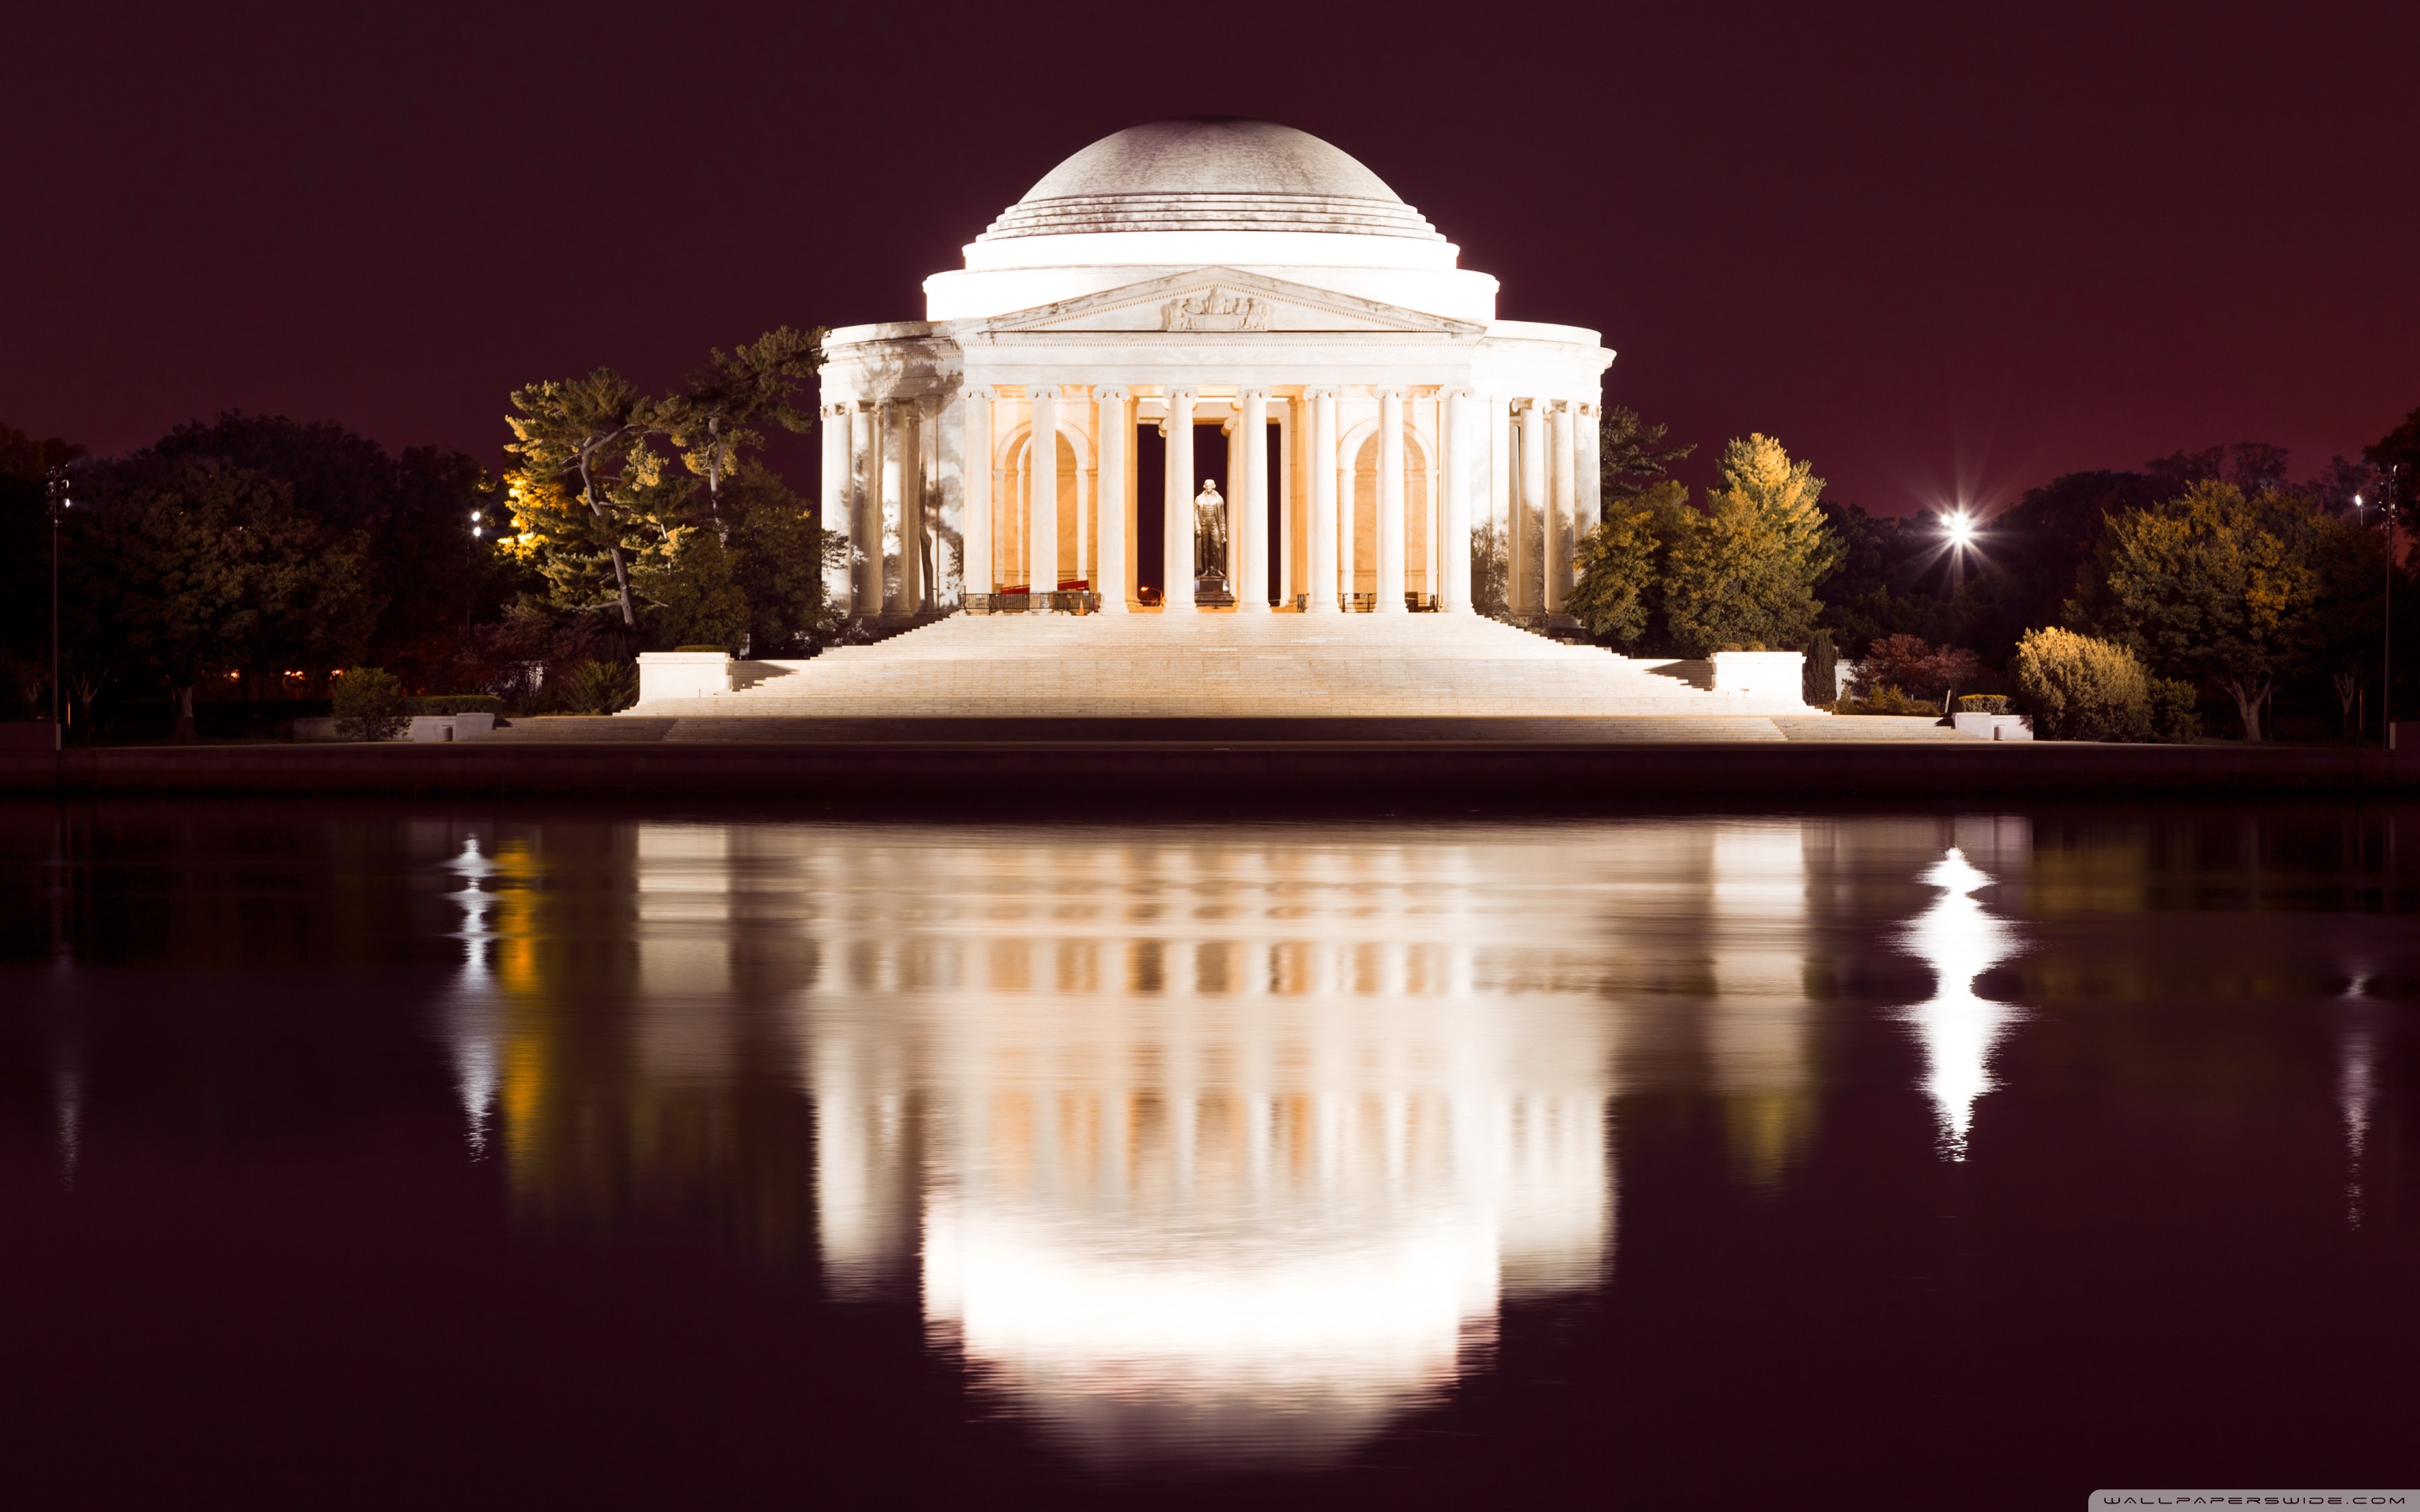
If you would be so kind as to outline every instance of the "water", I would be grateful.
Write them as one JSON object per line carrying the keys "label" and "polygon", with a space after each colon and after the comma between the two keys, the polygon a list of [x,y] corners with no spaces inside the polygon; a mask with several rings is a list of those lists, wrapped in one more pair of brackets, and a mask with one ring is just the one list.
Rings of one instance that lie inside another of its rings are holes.
{"label": "water", "polygon": [[213,1489],[262,1504],[1245,1504],[1998,1506],[2068,1505],[2096,1485],[2412,1482],[2420,1260],[2413,1001],[2420,989],[2420,824],[2394,810],[2113,810],[1495,825],[930,829],[489,810],[235,806],[1,810],[0,1447],[15,1504],[182,1502]]}

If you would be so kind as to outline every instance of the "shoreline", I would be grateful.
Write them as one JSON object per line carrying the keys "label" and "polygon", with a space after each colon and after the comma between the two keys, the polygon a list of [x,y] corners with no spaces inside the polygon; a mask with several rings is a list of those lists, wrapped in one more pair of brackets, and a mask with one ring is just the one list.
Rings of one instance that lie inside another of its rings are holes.
{"label": "shoreline", "polygon": [[1594,813],[1669,807],[1674,802],[1747,807],[1981,800],[2208,800],[2226,797],[2383,802],[2420,795],[2420,752],[2277,746],[2130,746],[2048,742],[1673,742],[1638,738],[1539,738],[1525,731],[1483,740],[1400,731],[1378,738],[1279,738],[1253,729],[1134,732],[1120,739],[1073,729],[1051,740],[964,727],[907,737],[878,730],[813,741],[616,740],[86,748],[0,754],[0,793],[21,799],[156,796],[631,798],[773,800],[823,812],[1045,816],[1099,813]]}

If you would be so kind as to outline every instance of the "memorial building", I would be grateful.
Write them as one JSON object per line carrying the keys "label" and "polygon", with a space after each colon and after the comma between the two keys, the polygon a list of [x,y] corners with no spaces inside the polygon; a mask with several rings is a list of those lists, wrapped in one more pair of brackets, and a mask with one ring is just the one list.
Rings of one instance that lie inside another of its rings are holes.
{"label": "memorial building", "polygon": [[832,331],[822,372],[823,524],[853,544],[847,580],[830,585],[858,617],[1034,607],[1103,612],[1471,612],[1471,531],[1492,523],[1505,531],[1512,612],[1536,618],[1560,609],[1577,535],[1596,520],[1599,383],[1613,357],[1591,330],[1497,318],[1496,279],[1460,267],[1457,248],[1356,159],[1308,133],[1266,122],[1192,118],[1135,127],[1096,142],[1060,164],[964,249],[964,267],[927,278],[924,319]]}
{"label": "memorial building", "polygon": [[[821,522],[849,548],[826,591],[877,639],[791,663],[669,652],[642,656],[640,717],[1600,717],[1804,715],[1796,653],[1731,653],[1703,663],[1645,662],[1532,633],[1574,626],[1565,612],[1579,536],[1598,521],[1600,383],[1613,358],[1593,330],[1498,318],[1497,279],[1459,265],[1458,248],[1358,161],[1306,132],[1264,122],[1201,117],[1136,126],[1092,144],[1053,169],[964,248],[964,266],[926,278],[924,319],[830,331],[820,373]],[[1486,614],[1474,600],[1474,562],[1488,565]],[[1776,730],[1725,727],[1721,738],[1782,738]]]}

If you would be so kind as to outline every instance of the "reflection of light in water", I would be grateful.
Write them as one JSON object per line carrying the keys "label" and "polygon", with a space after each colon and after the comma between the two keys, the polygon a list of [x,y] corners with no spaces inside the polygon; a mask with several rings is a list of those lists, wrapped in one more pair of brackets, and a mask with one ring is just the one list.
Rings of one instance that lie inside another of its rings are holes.
{"label": "reflection of light in water", "polygon": [[1905,931],[1907,949],[1931,965],[1937,979],[1934,997],[1904,1012],[1916,1030],[1929,1063],[1925,1088],[1936,1109],[1943,1152],[1952,1160],[1963,1160],[1976,1101],[1993,1087],[1987,1062],[1995,1043],[2021,1011],[1976,996],[1972,984],[1985,970],[2015,952],[2015,943],[2009,926],[1990,916],[1971,894],[1993,880],[1968,862],[1962,851],[1953,847],[1922,879],[1943,892]]}
{"label": "reflection of light in water", "polygon": [[72,1185],[80,1153],[84,1095],[84,1077],[80,1067],[68,1062],[54,1067],[53,1077],[63,1183]]}
{"label": "reflection of light in water", "polygon": [[647,1079],[715,1084],[748,1074],[744,1005],[795,964],[800,1081],[813,1096],[815,1233],[826,1288],[845,1299],[919,1288],[930,1336],[998,1403],[1095,1459],[1315,1461],[1340,1454],[1451,1385],[1490,1350],[1504,1305],[1601,1286],[1614,1249],[1614,1184],[1606,1105],[1624,1075],[1715,1083],[1749,1165],[1776,1180],[1817,1117],[1809,973],[1810,844],[1842,843],[1830,827],[1767,821],[1419,832],[1157,829],[1128,833],[646,824],[636,826],[628,1065]]}
{"label": "reflection of light in water", "polygon": [[494,870],[483,854],[477,837],[469,837],[447,869],[463,879],[463,889],[452,896],[465,913],[458,937],[466,942],[465,963],[454,994],[443,1011],[445,1037],[453,1057],[457,1090],[467,1123],[467,1139],[474,1159],[485,1153],[498,1078],[498,1022],[493,997],[493,935],[489,918],[496,899],[481,884]]}
{"label": "reflection of light in water", "polygon": [[1559,983],[1544,942],[1586,937],[1586,907],[1548,892],[1493,900],[1461,846],[1224,844],[1187,837],[1156,844],[869,849],[850,855],[851,905],[815,921],[828,971],[814,997],[819,1203],[827,1275],[845,1295],[875,1285],[922,1233],[919,1273],[929,1330],[986,1385],[1088,1457],[1315,1459],[1342,1451],[1449,1385],[1492,1336],[1502,1301],[1596,1284],[1611,1251],[1613,1195],[1605,1115],[1613,1044],[1590,972]]}
{"label": "reflection of light in water", "polygon": [[2346,1193],[2348,1223],[2353,1227],[2360,1227],[2366,1146],[2376,1099],[2375,1069],[2378,1031],[2374,1011],[2366,994],[2367,976],[2355,976],[2349,986],[2340,1017],[2338,1103],[2347,1149],[2348,1171]]}
{"label": "reflection of light in water", "polygon": [[1735,1149],[1752,1180],[1776,1181],[1810,1129],[1815,1110],[1807,1088],[1810,1005],[1806,993],[1806,929],[1807,861],[1800,825],[1732,823],[1715,829],[1706,869],[1707,914],[1713,960],[1714,995],[1706,1009],[1707,1051],[1714,1088],[1723,1094]]}

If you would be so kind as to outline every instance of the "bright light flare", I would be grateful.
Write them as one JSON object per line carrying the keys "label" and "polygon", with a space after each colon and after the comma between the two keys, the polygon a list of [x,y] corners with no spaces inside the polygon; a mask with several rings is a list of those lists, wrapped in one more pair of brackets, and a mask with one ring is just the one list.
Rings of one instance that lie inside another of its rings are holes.
{"label": "bright light flare", "polygon": [[1956,509],[1943,517],[1943,527],[1948,542],[1953,548],[1965,548],[1973,544],[1977,532],[1977,522],[1965,509]]}

